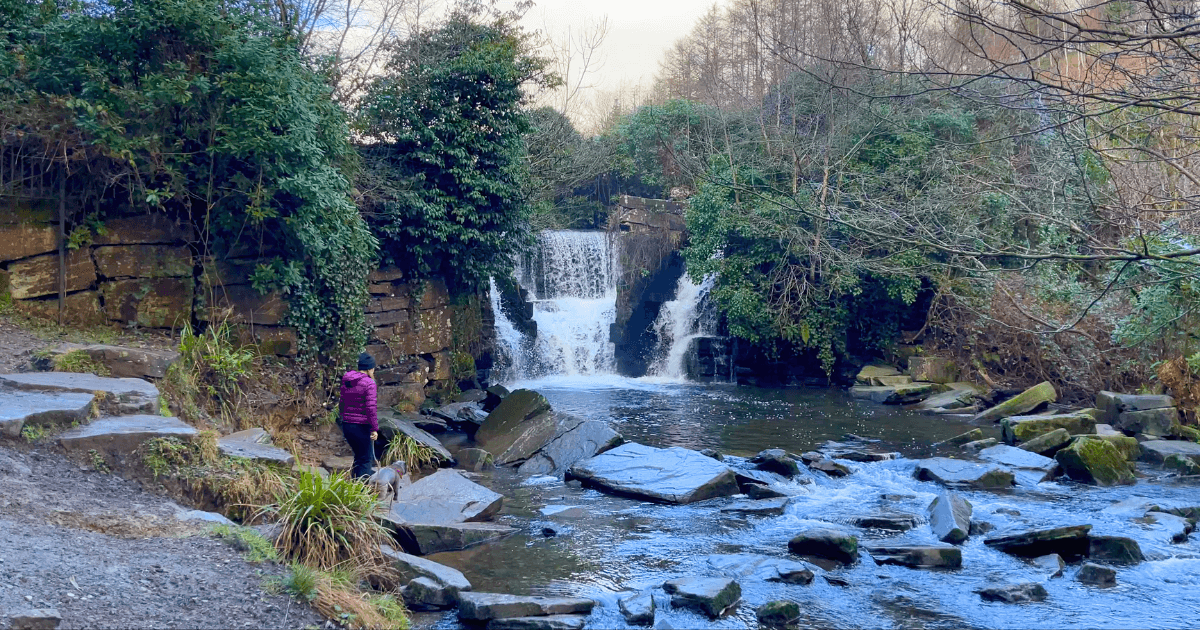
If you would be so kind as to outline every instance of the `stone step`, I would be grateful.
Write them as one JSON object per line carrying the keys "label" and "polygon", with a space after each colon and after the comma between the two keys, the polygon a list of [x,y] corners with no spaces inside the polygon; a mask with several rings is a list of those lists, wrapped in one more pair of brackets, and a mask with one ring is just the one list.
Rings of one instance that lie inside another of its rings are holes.
{"label": "stone step", "polygon": [[177,418],[151,415],[135,415],[133,416],[107,417],[96,420],[91,423],[71,429],[59,436],[59,442],[70,455],[87,456],[92,451],[104,459],[108,466],[116,468],[125,464],[129,456],[144,442],[154,438],[175,437],[191,440],[199,431]]}
{"label": "stone step", "polygon": [[229,456],[244,458],[267,463],[274,463],[290,466],[296,462],[294,456],[285,450],[272,445],[270,436],[263,428],[253,428],[228,435],[218,439],[218,447],[222,454]]}
{"label": "stone step", "polygon": [[66,392],[36,392],[5,388],[0,390],[0,436],[15,438],[19,437],[25,425],[46,426],[68,426],[74,423],[86,423],[93,410],[94,395],[88,393]]}
{"label": "stone step", "polygon": [[0,385],[26,391],[89,393],[100,398],[101,410],[111,415],[120,415],[158,412],[159,390],[155,385],[144,380],[132,378],[101,377],[85,373],[51,372],[32,372],[0,375]]}
{"label": "stone step", "polygon": [[94,361],[107,367],[113,377],[146,378],[164,378],[168,369],[180,356],[178,352],[172,350],[141,348],[101,344],[89,345],[70,343],[63,343],[49,351],[48,355],[41,361],[35,361],[35,365],[38,369],[51,370],[59,357],[74,352],[82,352]]}

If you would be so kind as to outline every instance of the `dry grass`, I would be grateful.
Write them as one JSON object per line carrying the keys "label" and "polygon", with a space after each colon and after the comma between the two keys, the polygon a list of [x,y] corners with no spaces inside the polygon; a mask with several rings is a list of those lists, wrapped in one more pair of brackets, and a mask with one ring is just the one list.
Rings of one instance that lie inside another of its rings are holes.
{"label": "dry grass", "polygon": [[322,576],[317,582],[317,597],[311,604],[323,616],[347,627],[368,630],[407,630],[410,626],[407,611],[399,598],[391,594],[363,593],[351,586],[345,586]]}
{"label": "dry grass", "polygon": [[384,465],[390,465],[398,461],[403,461],[406,465],[406,470],[417,471],[426,468],[436,468],[438,460],[436,452],[431,448],[402,433],[397,433],[389,443],[382,459]]}

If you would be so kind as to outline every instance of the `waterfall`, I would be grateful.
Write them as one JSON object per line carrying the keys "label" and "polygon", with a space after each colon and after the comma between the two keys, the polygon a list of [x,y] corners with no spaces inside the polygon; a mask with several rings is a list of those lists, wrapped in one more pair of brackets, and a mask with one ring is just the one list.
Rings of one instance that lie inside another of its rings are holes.
{"label": "waterfall", "polygon": [[489,296],[495,319],[497,360],[493,378],[495,382],[507,382],[521,375],[524,371],[523,348],[525,341],[502,307],[500,297],[500,292],[494,279],[490,279]]}
{"label": "waterfall", "polygon": [[[511,366],[499,377],[509,379],[532,378],[553,375],[581,375],[612,374],[614,370],[614,345],[609,342],[609,328],[615,321],[618,271],[611,239],[607,233],[598,231],[544,231],[539,235],[538,244],[532,253],[517,260],[516,276],[518,283],[529,291],[533,304],[533,318],[537,325],[537,339],[524,339],[500,309],[496,308],[498,341]],[[493,305],[498,306],[498,292],[493,281],[492,290]]]}
{"label": "waterfall", "polygon": [[695,340],[702,337],[710,337],[717,334],[717,316],[706,298],[714,283],[714,277],[710,275],[698,285],[692,282],[687,273],[683,273],[678,282],[674,299],[663,304],[658,317],[653,326],[659,340],[655,353],[655,359],[649,370],[649,375],[674,380],[687,380],[688,372],[685,362]]}

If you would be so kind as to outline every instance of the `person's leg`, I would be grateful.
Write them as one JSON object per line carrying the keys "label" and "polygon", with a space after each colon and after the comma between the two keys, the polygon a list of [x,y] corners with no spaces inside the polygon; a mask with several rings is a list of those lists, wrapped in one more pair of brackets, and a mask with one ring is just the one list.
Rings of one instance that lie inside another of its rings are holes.
{"label": "person's leg", "polygon": [[373,449],[370,437],[370,427],[364,424],[350,423],[343,423],[343,433],[354,454],[354,461],[351,473],[352,478],[366,478],[372,473]]}

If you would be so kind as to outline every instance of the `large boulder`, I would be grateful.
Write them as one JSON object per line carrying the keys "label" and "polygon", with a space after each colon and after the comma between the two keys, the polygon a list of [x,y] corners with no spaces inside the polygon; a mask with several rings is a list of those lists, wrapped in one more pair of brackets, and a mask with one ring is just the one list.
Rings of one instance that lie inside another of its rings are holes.
{"label": "large boulder", "polygon": [[1007,417],[1016,416],[1030,412],[1057,400],[1057,394],[1050,382],[1043,382],[1028,389],[1014,397],[976,415],[973,421],[978,422],[995,422]]}
{"label": "large boulder", "polygon": [[1068,559],[1083,557],[1088,553],[1089,535],[1092,525],[1082,525],[1001,533],[984,540],[984,544],[1009,554],[1029,558],[1033,558],[1049,554],[1057,554]]}
{"label": "large boulder", "polygon": [[708,578],[686,577],[670,580],[663,584],[664,591],[672,595],[671,603],[676,608],[690,608],[702,612],[715,619],[739,601],[741,596],[741,587],[735,580],[727,578]]}
{"label": "large boulder", "polygon": [[382,547],[381,551],[396,572],[400,583],[405,584],[401,592],[407,606],[413,610],[436,610],[457,607],[459,593],[471,590],[472,586],[462,573],[455,569],[429,560],[394,550],[389,547]]}
{"label": "large boulder", "polygon": [[705,559],[708,565],[721,575],[742,579],[749,578],[766,581],[805,585],[811,583],[814,578],[814,573],[809,565],[791,560],[752,554],[721,554],[707,556]]}
{"label": "large boulder", "polygon": [[390,519],[386,515],[381,517],[383,523],[407,552],[420,555],[462,550],[503,539],[519,532],[516,528],[494,523],[473,522],[432,524],[400,522]]}
{"label": "large boulder", "polygon": [[218,447],[221,453],[227,456],[244,458],[265,463],[278,464],[290,466],[296,462],[293,455],[287,451],[272,445],[270,436],[263,428],[252,428],[225,436],[218,440]]}
{"label": "large boulder", "polygon": [[789,541],[788,546],[790,552],[799,555],[828,559],[844,564],[852,564],[858,559],[858,541],[856,536],[835,530],[819,528],[814,528],[800,533]]}
{"label": "large boulder", "polygon": [[1059,470],[1058,464],[1054,459],[1008,445],[997,445],[981,450],[978,456],[982,459],[1011,468],[1018,482],[1024,485],[1035,485],[1040,482],[1053,480],[1057,475]]}
{"label": "large boulder", "polygon": [[558,615],[590,614],[595,605],[595,601],[579,598],[523,596],[495,593],[471,592],[462,592],[460,596],[458,615],[464,621],[480,623],[501,619]]}
{"label": "large boulder", "polygon": [[1135,564],[1146,560],[1136,540],[1126,537],[1089,535],[1089,541],[1088,556],[1090,560],[1101,561],[1116,564]]}
{"label": "large boulder", "polygon": [[399,491],[389,513],[389,519],[405,523],[446,524],[487,521],[502,508],[503,496],[467,479],[458,470],[442,469],[431,475],[423,478]]}
{"label": "large boulder", "polygon": [[1148,441],[1140,443],[1141,451],[1140,460],[1155,464],[1163,464],[1170,456],[1182,456],[1200,465],[1200,444],[1190,442],[1158,440],[1159,441]]}
{"label": "large boulder", "polygon": [[1092,435],[1086,435],[1072,436],[1072,439],[1092,439],[1104,441],[1111,444],[1116,448],[1123,458],[1130,462],[1136,461],[1140,458],[1142,451],[1142,447],[1136,438],[1117,433],[1118,434]]}
{"label": "large boulder", "polygon": [[1076,481],[1102,486],[1129,485],[1136,482],[1131,466],[1115,446],[1103,440],[1079,439],[1057,453],[1055,458],[1070,478]]}
{"label": "large boulder", "polygon": [[577,479],[585,485],[620,495],[665,503],[685,504],[710,498],[738,494],[739,490],[734,473],[727,465],[694,451],[677,447],[661,449],[634,443],[627,443],[604,453],[578,462],[568,470],[567,479]]}
{"label": "large boulder", "polygon": [[74,423],[85,423],[93,410],[94,395],[71,392],[35,392],[7,389],[0,389],[0,436],[15,438],[20,436],[23,428],[26,424],[37,426],[68,426]]}
{"label": "large boulder", "polygon": [[90,345],[81,350],[92,359],[108,367],[112,376],[117,377],[142,378],[163,378],[172,364],[180,357],[179,353],[171,350],[162,350],[106,345]]}
{"label": "large boulder", "polygon": [[1176,402],[1172,397],[1165,395],[1137,395],[1123,394],[1107,391],[1097,392],[1094,405],[1099,412],[1099,421],[1115,426],[1119,424],[1119,416],[1123,413],[1176,407]]}
{"label": "large boulder", "polygon": [[999,489],[1011,487],[1016,482],[1012,472],[1003,468],[947,458],[930,458],[918,461],[915,474],[917,479],[925,481],[935,481],[949,488],[986,489]]}
{"label": "large boulder", "polygon": [[[530,456],[554,436],[557,426],[555,420],[551,414],[549,402],[540,393],[530,390],[522,389],[511,393],[490,413],[473,437],[480,447],[494,454],[498,465],[522,461]],[[509,451],[516,444],[516,449]]]}
{"label": "large boulder", "polygon": [[554,436],[518,467],[518,471],[523,474],[562,475],[577,462],[610,450],[623,442],[623,437],[604,422],[595,420],[588,420],[566,415],[557,415],[558,424]]}
{"label": "large boulder", "polygon": [[1124,412],[1120,413],[1113,427],[1126,433],[1139,434],[1155,437],[1170,437],[1173,433],[1173,428],[1179,424],[1180,415],[1177,409],[1173,407]]}
{"label": "large boulder", "polygon": [[888,564],[906,566],[912,568],[959,568],[962,563],[962,550],[957,547],[925,546],[895,546],[893,547],[872,547],[867,549],[873,560],[880,565]]}
{"label": "large boulder", "polygon": [[971,519],[973,508],[971,504],[954,492],[947,490],[934,499],[928,507],[928,514],[930,527],[934,534],[940,541],[955,544],[962,544],[969,536]]}
{"label": "large boulder", "polygon": [[1024,416],[1013,416],[1005,418],[1001,423],[1002,435],[1005,442],[1012,445],[1029,441],[1058,429],[1064,429],[1071,434],[1094,434],[1095,420],[1090,415],[1079,413],[1063,414]]}

